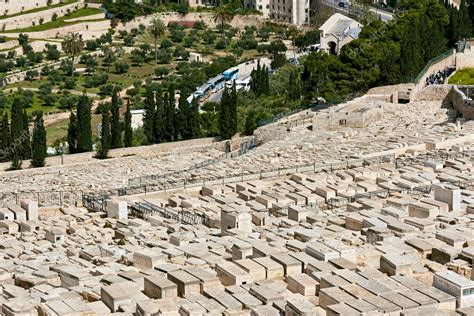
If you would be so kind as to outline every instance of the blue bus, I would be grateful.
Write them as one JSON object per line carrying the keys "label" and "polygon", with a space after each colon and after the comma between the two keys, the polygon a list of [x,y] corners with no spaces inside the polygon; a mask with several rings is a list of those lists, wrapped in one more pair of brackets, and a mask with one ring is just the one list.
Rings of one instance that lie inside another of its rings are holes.
{"label": "blue bus", "polygon": [[222,74],[226,80],[235,80],[237,77],[239,71],[238,67],[233,67],[222,73]]}
{"label": "blue bus", "polygon": [[210,81],[206,82],[211,85],[214,92],[220,90],[224,86],[226,79],[223,75],[219,75],[215,77],[208,80]]}
{"label": "blue bus", "polygon": [[200,87],[195,91],[194,96],[201,98],[209,94],[213,87],[211,84],[207,83]]}

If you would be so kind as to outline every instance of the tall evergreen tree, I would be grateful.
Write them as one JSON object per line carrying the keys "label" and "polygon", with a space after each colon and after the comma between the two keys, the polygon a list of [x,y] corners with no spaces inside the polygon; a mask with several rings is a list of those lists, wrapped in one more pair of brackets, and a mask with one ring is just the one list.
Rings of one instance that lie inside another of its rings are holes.
{"label": "tall evergreen tree", "polygon": [[405,32],[402,36],[401,41],[401,66],[402,78],[403,82],[412,82],[422,68],[424,64],[423,56],[422,39],[420,35],[420,21],[415,17],[411,17],[405,28]]}
{"label": "tall evergreen tree", "polygon": [[187,94],[185,89],[181,89],[177,113],[176,118],[176,127],[177,133],[181,138],[183,140],[191,138],[192,131],[191,130],[191,109],[186,97]]}
{"label": "tall evergreen tree", "polygon": [[155,143],[161,143],[163,140],[163,132],[164,128],[163,119],[164,108],[163,99],[161,92],[159,89],[159,86],[156,86],[155,110],[155,114],[153,124],[153,133],[154,135]]}
{"label": "tall evergreen tree", "polygon": [[5,111],[3,115],[2,124],[1,136],[2,144],[2,153],[1,158],[0,156],[1,161],[7,161],[10,159],[11,155],[10,149],[11,143],[11,135],[9,122],[8,113]]}
{"label": "tall evergreen tree", "polygon": [[176,137],[175,128],[175,111],[176,111],[174,94],[175,94],[174,86],[170,86],[169,91],[165,94],[163,106],[163,140],[168,141],[174,141]]}
{"label": "tall evergreen tree", "polygon": [[115,87],[112,95],[111,106],[111,121],[110,126],[111,124],[111,148],[113,149],[122,147],[121,138],[121,134],[120,117],[119,110],[121,101],[119,95],[118,89]]}
{"label": "tall evergreen tree", "polygon": [[230,95],[230,108],[229,123],[231,130],[230,129],[231,136],[230,134],[231,138],[235,133],[237,133],[238,128],[237,113],[237,105],[238,99],[237,95],[236,86],[234,82]]}
{"label": "tall evergreen tree", "polygon": [[74,112],[72,110],[69,118],[69,122],[67,134],[67,139],[69,151],[69,154],[73,154],[77,152],[77,139],[78,135],[77,118]]}
{"label": "tall evergreen tree", "polygon": [[154,130],[155,118],[155,110],[156,112],[155,106],[157,95],[157,91],[153,89],[148,85],[146,89],[146,94],[144,103],[145,107],[145,111],[143,119],[143,128],[146,139],[148,144],[155,144],[155,134]]}
{"label": "tall evergreen tree", "polygon": [[21,158],[24,159],[30,159],[31,157],[31,147],[30,136],[29,125],[28,116],[26,110],[27,109],[24,109],[22,118],[23,124],[23,132],[21,151]]}
{"label": "tall evergreen tree", "polygon": [[198,102],[196,98],[193,98],[192,102],[191,103],[190,124],[190,130],[191,130],[190,134],[190,138],[198,138],[200,135],[200,121],[199,106]]}
{"label": "tall evergreen tree", "polygon": [[128,102],[126,111],[124,117],[124,146],[127,147],[132,147],[133,143],[133,132],[131,122],[132,124],[132,118],[130,108],[130,103]]}
{"label": "tall evergreen tree", "polygon": [[77,137],[77,152],[85,152],[92,151],[93,147],[92,140],[91,115],[91,106],[92,100],[84,93],[79,99],[77,110],[77,124],[78,130]]}
{"label": "tall evergreen tree", "polygon": [[96,157],[100,159],[106,159],[108,156],[109,149],[111,148],[111,130],[110,113],[110,109],[108,105],[105,105],[102,110],[102,116],[101,133],[100,144],[97,148],[97,153]]}
{"label": "tall evergreen tree", "polygon": [[11,155],[12,163],[10,169],[15,170],[21,169],[22,160],[22,147],[24,141],[23,139],[24,135],[23,131],[24,127],[23,122],[23,115],[22,102],[16,98],[15,99],[19,102],[13,102],[12,110],[11,115],[11,126],[10,130],[11,132],[12,146],[10,147],[11,151]]}
{"label": "tall evergreen tree", "polygon": [[47,155],[47,151],[46,132],[43,117],[43,113],[39,112],[35,119],[33,131],[32,146],[32,157],[31,164],[35,167],[43,167],[45,164],[45,159]]}
{"label": "tall evergreen tree", "polygon": [[228,118],[230,97],[229,92],[227,86],[225,86],[222,95],[220,103],[219,116],[219,132],[222,138],[227,139],[229,138],[229,131]]}

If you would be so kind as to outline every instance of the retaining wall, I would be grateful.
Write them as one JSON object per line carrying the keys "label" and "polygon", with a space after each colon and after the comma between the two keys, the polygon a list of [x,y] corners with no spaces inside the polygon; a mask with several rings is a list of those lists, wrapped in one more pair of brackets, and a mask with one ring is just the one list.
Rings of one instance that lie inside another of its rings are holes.
{"label": "retaining wall", "polygon": [[35,25],[40,25],[40,21],[43,20],[43,23],[51,22],[52,18],[55,14],[59,17],[66,15],[68,12],[72,12],[85,6],[84,2],[78,2],[50,9],[32,13],[26,14],[21,15],[9,18],[0,20],[0,30],[4,31],[9,30],[25,28],[31,27]]}
{"label": "retaining wall", "polygon": [[[48,3],[48,0],[0,0],[0,15],[10,15],[42,7],[46,7]],[[52,5],[60,3],[63,0],[52,0],[51,3]]]}

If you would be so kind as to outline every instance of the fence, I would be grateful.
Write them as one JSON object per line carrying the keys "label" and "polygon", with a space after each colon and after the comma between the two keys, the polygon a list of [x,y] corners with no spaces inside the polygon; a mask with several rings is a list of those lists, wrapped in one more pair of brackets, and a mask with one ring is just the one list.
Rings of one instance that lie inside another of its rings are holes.
{"label": "fence", "polygon": [[245,172],[245,173],[221,176],[214,178],[205,177],[189,179],[184,178],[180,181],[176,181],[171,183],[167,182],[151,182],[140,185],[124,187],[107,193],[122,196],[126,195],[145,194],[152,192],[164,191],[178,189],[186,189],[200,187],[207,185],[222,185],[239,182],[261,179],[275,178],[289,175],[301,172],[315,172],[313,173],[329,172],[365,166],[374,165],[385,163],[396,163],[395,155],[391,154],[389,155],[382,155],[366,159],[352,159],[344,161],[332,163],[296,165],[284,168],[276,168],[268,171],[262,170]]}
{"label": "fence", "polygon": [[451,49],[431,59],[425,66],[417,76],[415,79],[415,83],[418,84],[425,74],[426,74],[430,67],[439,62],[449,57],[455,53],[455,50]]}
{"label": "fence", "polygon": [[66,204],[74,203],[82,200],[84,195],[82,190],[74,190],[70,191],[51,191],[29,192],[14,192],[0,193],[0,205],[4,207],[15,204],[19,204],[20,201],[25,200],[35,200],[39,203],[44,206],[50,206],[55,205],[62,206]]}
{"label": "fence", "polygon": [[219,155],[216,159],[208,159],[195,164],[189,168],[183,170],[175,171],[164,174],[156,174],[138,177],[129,179],[128,184],[130,186],[138,186],[152,183],[163,179],[172,177],[176,175],[184,173],[193,171],[218,162],[225,159],[229,159],[238,157],[246,153],[260,144],[256,138],[254,138],[249,141],[242,143],[239,149],[235,151]]}

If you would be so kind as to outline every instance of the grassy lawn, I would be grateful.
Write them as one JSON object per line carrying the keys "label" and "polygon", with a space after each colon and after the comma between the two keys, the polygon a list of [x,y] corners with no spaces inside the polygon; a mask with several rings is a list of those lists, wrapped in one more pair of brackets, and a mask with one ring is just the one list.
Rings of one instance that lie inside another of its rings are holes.
{"label": "grassy lawn", "polygon": [[77,0],[65,0],[64,3],[60,3],[53,5],[37,8],[21,12],[10,15],[6,15],[0,16],[0,20],[6,19],[27,14],[39,12],[51,9],[60,7],[77,2]]}
{"label": "grassy lawn", "polygon": [[474,68],[467,68],[456,72],[449,80],[449,84],[466,85],[474,85]]}
{"label": "grassy lawn", "polygon": [[59,121],[54,124],[47,126],[46,125],[47,143],[50,147],[56,140],[61,139],[67,136],[67,134],[69,119],[65,119],[60,121]]}
{"label": "grassy lawn", "polygon": [[57,20],[45,23],[27,28],[10,30],[3,32],[6,33],[23,33],[43,31],[62,27],[79,23],[88,22],[92,22],[101,21],[105,19],[98,19],[84,20],[72,22],[66,22],[66,20],[88,16],[98,14],[103,12],[102,10],[95,8],[82,8],[66,16],[61,17],[57,18]]}

